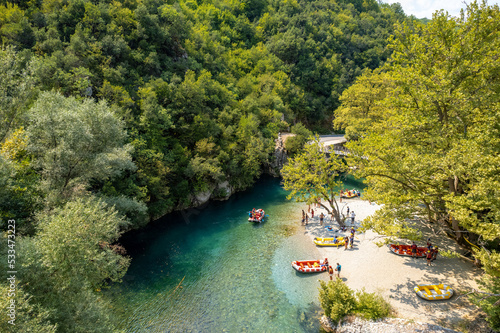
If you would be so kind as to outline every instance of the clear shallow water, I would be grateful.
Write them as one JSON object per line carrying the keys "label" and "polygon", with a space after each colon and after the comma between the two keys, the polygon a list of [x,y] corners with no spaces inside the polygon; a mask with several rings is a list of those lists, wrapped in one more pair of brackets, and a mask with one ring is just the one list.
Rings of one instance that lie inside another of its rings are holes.
{"label": "clear shallow water", "polygon": [[[264,177],[252,189],[232,196],[228,201],[211,203],[205,207],[169,215],[139,231],[134,231],[124,236],[121,241],[132,258],[132,263],[122,284],[114,285],[108,292],[118,306],[116,310],[122,319],[121,327],[128,332],[318,332],[319,303],[317,298],[320,274],[302,275],[295,272],[291,266],[291,261],[299,259],[312,259],[317,257],[316,247],[298,235],[302,230],[300,224],[302,204],[286,200],[287,192],[283,190],[276,178]],[[264,209],[269,216],[263,224],[255,224],[247,221],[248,211],[254,207]],[[348,180],[347,188],[359,188],[362,184]]]}

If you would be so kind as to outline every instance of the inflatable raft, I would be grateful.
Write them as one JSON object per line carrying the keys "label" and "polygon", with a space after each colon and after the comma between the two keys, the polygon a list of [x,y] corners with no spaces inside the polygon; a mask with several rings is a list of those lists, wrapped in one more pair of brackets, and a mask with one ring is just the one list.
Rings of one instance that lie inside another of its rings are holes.
{"label": "inflatable raft", "polygon": [[[405,245],[389,244],[389,249],[394,253],[398,255],[407,256],[412,256],[412,252],[411,245]],[[417,251],[416,256],[417,257],[421,258],[426,256],[425,254],[428,249],[424,247],[417,247]]]}
{"label": "inflatable raft", "polygon": [[318,246],[336,246],[336,247],[345,245],[345,240],[343,239],[349,239],[346,237],[337,237],[337,241],[338,242],[334,243],[334,238],[321,238],[315,237],[314,239],[314,243]]}
{"label": "inflatable raft", "polygon": [[258,210],[253,210],[249,212],[249,217],[248,221],[253,222],[259,223],[264,222],[265,213],[263,209],[256,209]]}
{"label": "inflatable raft", "polygon": [[341,194],[342,199],[343,198],[348,198],[346,199],[358,197],[358,194],[352,191],[348,191]]}
{"label": "inflatable raft", "polygon": [[439,300],[448,299],[453,296],[453,289],[447,285],[443,284],[437,285],[417,285],[414,289],[418,296],[424,299],[429,300]]}
{"label": "inflatable raft", "polygon": [[325,257],[325,260],[315,260],[293,261],[292,263],[292,267],[299,272],[304,273],[312,273],[326,271],[328,268],[328,264],[324,264],[329,262],[327,260]]}

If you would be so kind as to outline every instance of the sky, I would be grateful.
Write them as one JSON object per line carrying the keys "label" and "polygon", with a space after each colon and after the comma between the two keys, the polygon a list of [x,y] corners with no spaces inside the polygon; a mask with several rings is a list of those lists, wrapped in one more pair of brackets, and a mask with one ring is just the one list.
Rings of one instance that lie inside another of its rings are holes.
{"label": "sky", "polygon": [[[443,9],[453,16],[458,16],[460,13],[460,9],[465,7],[464,0],[383,0],[381,1],[389,4],[399,2],[401,5],[406,15],[413,15],[418,18],[422,18],[426,17],[430,19],[432,18],[432,15],[436,10]],[[491,5],[500,3],[500,0],[488,0],[488,4]],[[472,0],[466,0],[465,2],[470,3]]]}

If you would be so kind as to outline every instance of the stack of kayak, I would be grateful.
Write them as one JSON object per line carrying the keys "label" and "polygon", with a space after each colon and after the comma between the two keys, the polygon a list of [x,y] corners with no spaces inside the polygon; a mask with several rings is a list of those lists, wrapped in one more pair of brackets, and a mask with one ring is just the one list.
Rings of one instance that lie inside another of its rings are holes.
{"label": "stack of kayak", "polygon": [[263,209],[257,209],[256,211],[255,207],[253,210],[249,212],[249,217],[248,221],[252,222],[256,222],[259,223],[264,222],[265,213]]}
{"label": "stack of kayak", "polygon": [[[398,255],[408,256],[412,256],[412,252],[411,245],[407,245],[389,244],[390,251]],[[424,247],[417,247],[416,256],[417,257],[425,257],[425,254],[428,249]]]}
{"label": "stack of kayak", "polygon": [[325,257],[325,260],[313,260],[293,261],[291,266],[299,272],[304,273],[309,273],[322,272],[327,270],[328,268],[328,261]]}

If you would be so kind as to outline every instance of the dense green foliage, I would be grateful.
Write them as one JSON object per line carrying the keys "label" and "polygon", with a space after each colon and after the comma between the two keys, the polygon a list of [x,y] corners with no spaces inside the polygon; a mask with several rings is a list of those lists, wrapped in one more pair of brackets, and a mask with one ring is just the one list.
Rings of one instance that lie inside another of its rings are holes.
{"label": "dense green foliage", "polygon": [[[30,101],[31,85],[40,90],[55,89],[67,97],[105,99],[111,105],[117,106],[116,115],[124,119],[137,169],[109,179],[94,179],[93,190],[102,190],[106,196],[124,195],[147,203],[150,217],[156,218],[173,209],[190,205],[192,192],[212,191],[226,180],[235,191],[250,186],[260,173],[262,164],[267,163],[276,135],[298,121],[308,125],[323,126],[339,103],[338,97],[365,68],[374,69],[383,63],[389,54],[385,44],[396,22],[406,18],[399,5],[380,5],[374,0],[339,1],[331,0],[276,2],[267,1],[237,2],[150,1],[106,2],[80,0],[48,1],[15,3],[5,2],[0,6],[0,37],[4,44],[14,46],[20,55],[5,62],[7,76],[0,82],[4,87],[6,82],[20,98],[3,109],[1,136],[25,123],[23,106]],[[24,71],[35,75],[21,76],[20,64],[29,64]]]}
{"label": "dense green foliage", "polygon": [[[400,25],[390,43],[393,53],[386,66],[375,72],[367,71],[342,97],[343,105],[337,112],[339,119],[334,125],[345,127],[350,136],[359,139],[348,144],[353,154],[350,162],[358,176],[365,177],[369,186],[366,197],[385,205],[365,225],[390,236],[399,237],[408,235],[408,219],[433,223],[435,230],[442,230],[469,251],[482,264],[485,271],[484,284],[486,291],[497,294],[500,275],[500,194],[500,140],[499,59],[497,54],[500,46],[500,11],[498,7],[473,2],[462,17],[453,18],[439,12],[426,26],[409,27],[404,24]],[[500,307],[491,305],[498,301],[498,296],[481,301],[491,316],[491,322],[497,329]]]}
{"label": "dense green foliage", "polygon": [[291,133],[295,134],[295,136],[289,136],[285,142],[285,147],[289,156],[292,157],[298,152],[299,152],[303,149],[304,145],[313,134],[310,130],[308,130],[302,123],[298,123],[291,127]]}
{"label": "dense green foliage", "polygon": [[321,306],[325,312],[325,315],[337,323],[345,317],[352,314],[356,314],[366,319],[373,320],[384,318],[390,315],[391,308],[388,302],[381,296],[375,293],[368,293],[364,290],[355,292],[348,287],[341,279],[338,278],[327,282],[320,280],[319,297]]}
{"label": "dense green foliage", "polygon": [[278,132],[291,129],[298,136],[290,143],[297,152],[310,135],[308,128],[327,128],[342,92],[367,68],[373,70],[384,63],[390,52],[386,47],[395,22],[407,19],[399,5],[383,5],[374,0],[253,1],[178,1],[144,0],[116,1],[62,0],[18,1],[0,0],[0,163],[0,230],[7,230],[6,221],[15,217],[17,231],[19,300],[20,328],[40,332],[112,332],[114,325],[108,302],[100,296],[99,288],[111,281],[119,281],[129,263],[121,248],[114,243],[123,230],[140,227],[170,211],[191,206],[196,193],[221,195],[220,184],[228,184],[233,192],[251,186],[269,160]]}
{"label": "dense green foliage", "polygon": [[307,204],[318,203],[322,207],[326,209],[329,215],[331,214],[340,225],[344,225],[345,216],[341,216],[341,210],[337,202],[337,198],[342,187],[342,182],[339,178],[339,175],[347,170],[347,166],[342,159],[334,155],[330,158],[325,158],[325,146],[319,142],[319,137],[315,137],[310,144],[306,144],[302,152],[289,160],[289,163],[282,168],[281,173],[283,178],[284,188],[290,192],[287,198],[289,199],[293,198],[300,202],[306,202]]}

